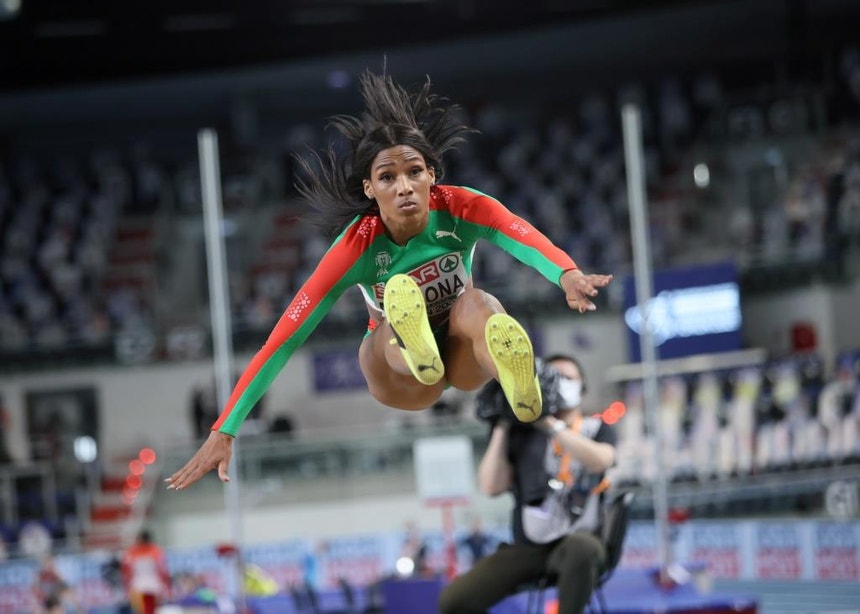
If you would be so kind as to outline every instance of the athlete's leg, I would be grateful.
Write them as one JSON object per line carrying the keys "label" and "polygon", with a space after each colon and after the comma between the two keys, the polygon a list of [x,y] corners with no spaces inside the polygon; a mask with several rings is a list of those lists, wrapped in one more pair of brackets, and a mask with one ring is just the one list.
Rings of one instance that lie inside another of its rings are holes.
{"label": "athlete's leg", "polygon": [[389,343],[396,345],[402,357],[415,379],[426,385],[436,384],[443,378],[445,369],[435,337],[430,325],[424,297],[418,284],[408,275],[400,274],[394,276],[385,284],[384,301],[385,318],[395,338]]}
{"label": "athlete's leg", "polygon": [[413,376],[403,357],[397,344],[391,344],[394,334],[389,324],[386,322],[380,325],[363,340],[359,350],[359,362],[367,383],[369,392],[381,403],[390,407],[407,410],[421,410],[432,406],[441,395],[447,382],[444,378],[435,384],[427,385],[420,382]]}
{"label": "athlete's leg", "polygon": [[485,328],[487,321],[493,314],[506,313],[504,307],[493,295],[476,288],[468,288],[458,297],[451,310],[449,317],[448,335],[445,344],[445,355],[446,373],[450,384],[456,388],[467,391],[477,389],[491,379],[498,377],[498,370],[489,353],[485,338]]}
{"label": "athlete's leg", "polygon": [[528,423],[541,415],[541,394],[535,370],[533,349],[527,333],[517,321],[507,314],[499,301],[490,294],[475,288],[468,288],[457,300],[451,310],[445,356],[447,379],[455,387],[466,390],[472,390],[482,385],[492,377],[499,381],[509,403],[518,419]]}

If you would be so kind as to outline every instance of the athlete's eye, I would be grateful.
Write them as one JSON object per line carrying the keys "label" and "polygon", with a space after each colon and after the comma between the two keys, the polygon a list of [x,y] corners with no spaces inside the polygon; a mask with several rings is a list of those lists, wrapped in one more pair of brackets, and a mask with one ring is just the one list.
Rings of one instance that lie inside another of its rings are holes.
{"label": "athlete's eye", "polygon": [[379,179],[380,181],[387,182],[391,181],[392,177],[392,175],[388,173],[385,173],[381,175],[380,174]]}
{"label": "athlete's eye", "polygon": [[411,170],[411,174],[414,176],[420,175],[423,171],[423,167],[417,166],[419,167],[415,167]]}

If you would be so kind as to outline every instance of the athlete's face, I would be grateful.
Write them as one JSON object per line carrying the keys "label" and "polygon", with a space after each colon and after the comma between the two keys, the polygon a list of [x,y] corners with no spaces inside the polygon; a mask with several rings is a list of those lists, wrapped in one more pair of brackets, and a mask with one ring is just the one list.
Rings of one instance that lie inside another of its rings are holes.
{"label": "athlete's face", "polygon": [[365,196],[376,200],[382,221],[395,242],[402,245],[425,228],[429,217],[430,188],[435,180],[435,172],[432,167],[428,167],[422,154],[414,148],[402,144],[379,151],[371,166],[370,177],[363,181]]}

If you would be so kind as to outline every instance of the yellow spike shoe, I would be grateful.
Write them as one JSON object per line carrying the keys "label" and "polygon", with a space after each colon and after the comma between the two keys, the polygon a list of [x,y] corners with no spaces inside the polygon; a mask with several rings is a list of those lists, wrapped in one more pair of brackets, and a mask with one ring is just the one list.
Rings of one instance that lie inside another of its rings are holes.
{"label": "yellow spike shoe", "polygon": [[426,385],[433,385],[441,380],[445,372],[444,367],[434,335],[429,323],[425,301],[420,289],[415,281],[407,275],[397,274],[386,282],[384,293],[384,311],[394,334],[391,343],[398,345],[410,370],[417,380]]}
{"label": "yellow spike shoe", "polygon": [[523,422],[532,422],[541,416],[542,398],[538,377],[535,368],[535,359],[532,345],[528,335],[521,325],[513,318],[506,314],[494,314],[488,320],[485,326],[485,338],[489,353],[496,366],[502,389],[517,419]]}

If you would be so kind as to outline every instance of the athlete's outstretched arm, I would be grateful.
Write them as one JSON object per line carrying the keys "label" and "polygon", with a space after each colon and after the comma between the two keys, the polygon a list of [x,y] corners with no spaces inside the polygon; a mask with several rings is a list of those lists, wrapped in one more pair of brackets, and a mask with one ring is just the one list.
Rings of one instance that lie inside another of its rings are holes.
{"label": "athlete's outstretched arm", "polygon": [[217,469],[219,479],[223,482],[229,482],[228,468],[232,452],[233,436],[213,429],[204,443],[186,464],[179,470],[166,479],[168,489],[180,490],[191,485],[213,469]]}
{"label": "athlete's outstretched arm", "polygon": [[354,248],[351,253],[342,238],[334,244],[322,259],[313,273],[298,291],[264,344],[245,369],[206,441],[184,466],[165,480],[169,489],[180,490],[191,485],[211,470],[217,469],[219,478],[223,482],[230,480],[227,471],[232,451],[232,441],[247,415],[281,370],[295,350],[300,346],[347,287],[355,283],[351,269],[355,261]]}
{"label": "athlete's outstretched arm", "polygon": [[586,311],[592,311],[597,308],[590,299],[598,294],[598,288],[606,287],[613,279],[613,275],[585,274],[579,269],[565,271],[560,279],[560,286],[564,290],[568,306],[582,313]]}
{"label": "athlete's outstretched arm", "polygon": [[557,283],[565,293],[568,306],[581,312],[596,310],[591,298],[598,294],[598,289],[606,286],[612,281],[612,275],[584,274],[568,254],[555,245],[541,232],[524,219],[513,213],[497,200],[474,190],[463,188],[460,193],[466,192],[470,196],[455,204],[456,210],[452,209],[453,214],[474,225],[482,237],[505,250],[520,261],[538,271],[553,283]]}

